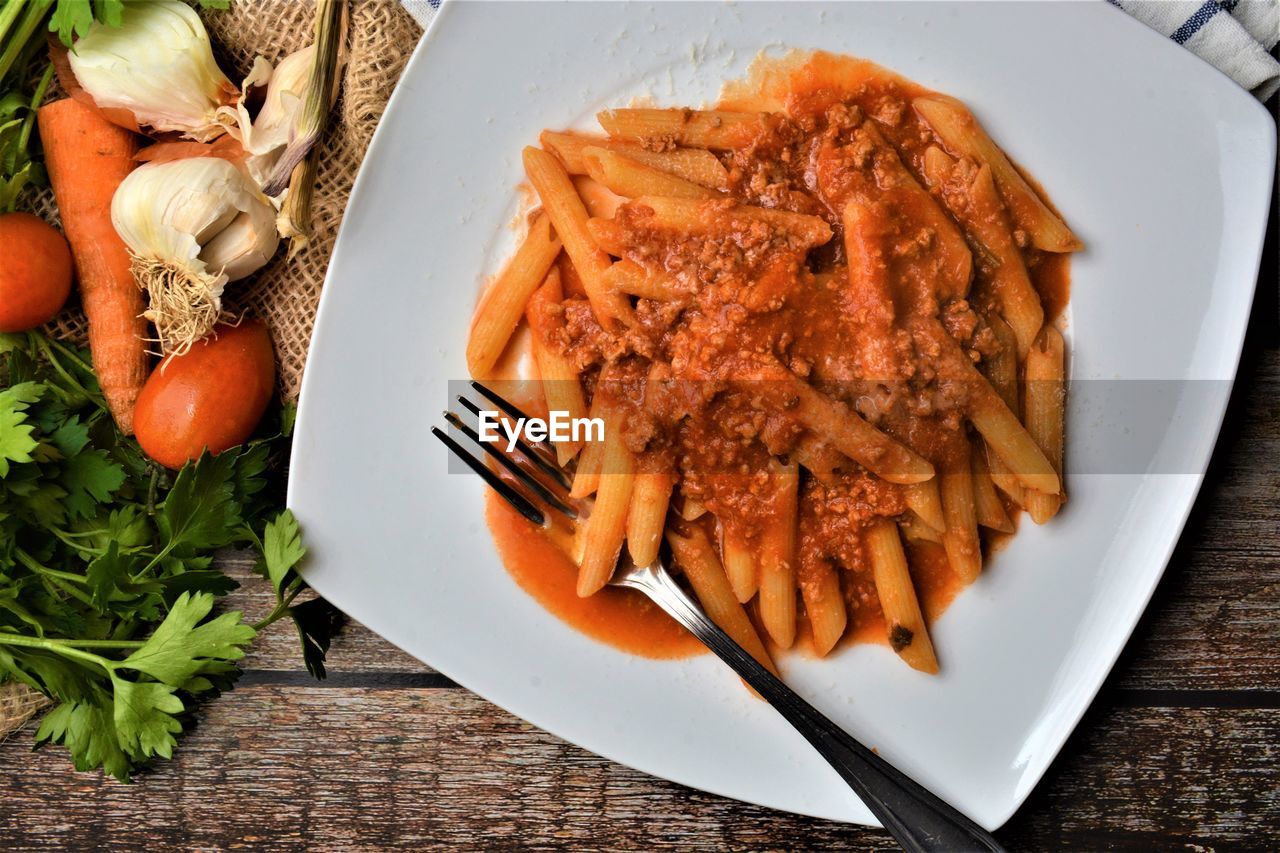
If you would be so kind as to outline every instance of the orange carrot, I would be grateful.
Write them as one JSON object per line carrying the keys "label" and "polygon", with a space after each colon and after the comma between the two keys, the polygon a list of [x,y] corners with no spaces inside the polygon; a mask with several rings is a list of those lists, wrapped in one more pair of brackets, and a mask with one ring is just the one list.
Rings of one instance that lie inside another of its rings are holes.
{"label": "orange carrot", "polygon": [[95,369],[104,397],[122,432],[132,433],[133,407],[146,379],[148,366],[145,343],[147,333],[142,294],[131,272],[129,251],[112,226],[110,211],[114,191],[136,164],[137,136],[107,121],[91,108],[71,99],[63,99],[38,109],[38,122],[49,175],[65,234],[72,248],[83,306],[89,322],[89,342]]}

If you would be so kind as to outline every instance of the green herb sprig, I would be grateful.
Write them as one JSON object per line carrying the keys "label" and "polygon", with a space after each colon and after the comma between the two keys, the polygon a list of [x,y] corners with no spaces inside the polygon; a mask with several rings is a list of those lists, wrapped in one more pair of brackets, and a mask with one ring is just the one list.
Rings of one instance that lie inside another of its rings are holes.
{"label": "green herb sprig", "polygon": [[[195,704],[230,687],[239,671],[236,664],[260,630],[287,616],[297,626],[308,670],[323,678],[325,653],[341,615],[323,600],[295,601],[306,587],[295,569],[306,553],[293,514],[274,510],[282,503],[270,477],[285,452],[292,424],[292,409],[282,409],[276,433],[187,465],[175,477],[145,459],[136,441],[119,433],[104,403],[85,353],[36,333],[0,336],[0,647],[0,681],[19,680],[58,702],[37,731],[36,742],[66,745],[78,770],[100,768],[122,780],[156,757],[169,758]],[[238,585],[213,566],[213,552],[228,546],[253,546],[261,555],[258,569],[276,591],[276,607],[260,621],[249,623],[240,612],[214,613],[216,601]]]}

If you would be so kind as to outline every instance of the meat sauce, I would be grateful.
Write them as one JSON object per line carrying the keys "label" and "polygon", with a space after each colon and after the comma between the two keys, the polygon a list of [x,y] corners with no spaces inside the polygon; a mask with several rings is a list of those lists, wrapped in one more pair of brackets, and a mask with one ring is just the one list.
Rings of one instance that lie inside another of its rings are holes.
{"label": "meat sauce", "polygon": [[[625,440],[644,468],[672,470],[679,476],[673,506],[698,503],[707,510],[699,519],[715,543],[728,536],[752,546],[778,509],[768,461],[805,452],[830,458],[833,450],[801,425],[787,396],[768,379],[779,365],[901,441],[940,470],[967,456],[970,438],[962,412],[963,392],[939,380],[934,348],[913,330],[919,322],[937,321],[979,366],[996,345],[986,319],[994,308],[986,284],[992,271],[923,180],[925,150],[943,144],[913,110],[910,100],[929,91],[865,61],[819,54],[797,61],[758,63],[749,80],[729,85],[718,108],[767,114],[748,145],[716,153],[730,176],[725,201],[702,203],[702,215],[717,227],[677,231],[656,225],[652,210],[637,201],[622,203],[615,216],[627,259],[667,275],[686,297],[673,303],[633,298],[634,324],[608,332],[597,323],[571,269],[561,268],[568,296],[558,314],[555,345],[580,369],[588,394],[607,393],[628,405]],[[836,567],[849,613],[845,642],[886,642],[886,631],[862,536],[870,522],[905,513],[903,487],[880,479],[844,457],[820,475],[801,468],[797,580],[801,588],[824,566]],[[574,564],[492,494],[486,512],[503,560],[518,583],[555,615],[594,638],[636,654],[666,658],[697,653],[701,646],[639,594],[609,588],[585,600],[574,595]],[[906,542],[911,572],[926,620],[937,619],[962,586],[940,545],[925,541]],[[1039,252],[1014,233],[1048,321],[1061,315],[1069,295],[1069,256]],[[821,217],[835,234],[825,245],[809,246],[787,229],[732,217],[734,203]],[[844,212],[853,200],[872,219],[858,227],[878,239],[851,257],[846,248]],[[849,286],[851,266],[860,282],[881,282],[882,293]],[[800,602],[800,648],[808,631]],[[672,140],[654,139],[653,149],[669,148]]]}

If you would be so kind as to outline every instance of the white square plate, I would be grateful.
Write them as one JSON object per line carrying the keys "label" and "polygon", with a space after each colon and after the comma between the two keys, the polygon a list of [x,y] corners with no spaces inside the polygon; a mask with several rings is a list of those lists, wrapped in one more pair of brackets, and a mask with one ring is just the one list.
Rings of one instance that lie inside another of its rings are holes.
{"label": "white square plate", "polygon": [[[452,3],[446,4],[403,75],[359,177],[329,270],[302,395],[289,494],[312,551],[306,578],[327,598],[375,631],[491,701],[577,745],[654,775],[738,799],[825,818],[871,823],[871,815],[802,739],[711,656],[665,663],[627,656],[564,627],[517,587],[500,566],[481,516],[481,486],[475,477],[447,474],[446,452],[427,433],[449,402],[446,381],[465,379],[463,344],[480,283],[510,252],[522,148],[544,127],[587,126],[596,110],[644,95],[670,106],[707,102],[763,48],[817,48],[862,56],[969,103],[996,139],[1041,180],[1089,249],[1075,260],[1069,336],[1073,353],[1066,512],[1045,529],[1029,525],[940,619],[933,634],[944,672],[933,678],[913,672],[882,646],[855,646],[825,661],[786,659],[786,680],[832,718],[988,828],[1002,824],[1029,793],[1087,707],[1138,620],[1180,533],[1217,435],[1251,303],[1275,157],[1275,128],[1259,104],[1212,68],[1103,3],[739,3]],[[1167,380],[1160,417],[1152,417],[1144,396],[1112,380]],[[1091,402],[1087,379],[1112,389]]]}

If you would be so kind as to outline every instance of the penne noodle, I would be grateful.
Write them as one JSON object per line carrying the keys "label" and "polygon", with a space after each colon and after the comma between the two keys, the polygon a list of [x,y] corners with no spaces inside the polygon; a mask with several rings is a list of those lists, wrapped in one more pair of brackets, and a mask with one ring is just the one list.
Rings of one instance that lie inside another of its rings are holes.
{"label": "penne noodle", "polygon": [[1019,506],[1025,507],[1026,497],[1026,489],[1018,478],[1010,471],[1008,467],[996,452],[984,441],[984,454],[988,467],[988,471],[994,485],[1007,495],[1013,502]]}
{"label": "penne noodle", "polygon": [[640,297],[665,302],[676,302],[687,298],[689,294],[680,288],[676,281],[666,273],[644,267],[632,261],[624,259],[616,262],[605,272],[604,279],[607,285],[614,290]]}
{"label": "penne noodle", "polygon": [[774,516],[764,526],[761,532],[760,556],[759,603],[761,620],[767,632],[778,645],[788,649],[794,642],[796,626],[796,550],[798,530],[798,506],[799,472],[795,462],[784,464],[771,458],[770,470],[777,492]]}
{"label": "penne noodle", "polygon": [[713,153],[702,148],[678,148],[662,151],[649,150],[639,144],[620,140],[574,133],[560,133],[547,130],[541,134],[540,141],[543,146],[557,155],[571,175],[587,175],[587,170],[582,154],[589,147],[602,148],[616,152],[645,165],[713,189],[727,189],[729,182],[728,172]]}
{"label": "penne noodle", "polygon": [[836,569],[824,560],[819,559],[801,568],[800,589],[813,636],[814,650],[820,656],[826,656],[843,636],[847,623],[847,610]]}
{"label": "penne noodle", "polygon": [[884,616],[890,647],[910,666],[925,673],[934,674],[938,673],[938,664],[919,604],[897,526],[892,520],[881,518],[868,528],[865,539],[878,596]]}
{"label": "penne noodle", "polygon": [[900,154],[879,131],[874,121],[867,120],[860,129],[875,147],[889,155],[876,157],[874,170],[876,184],[891,187],[894,191],[891,203],[897,215],[907,214],[925,224],[932,232],[931,241],[934,255],[938,258],[937,272],[932,283],[936,298],[939,304],[967,296],[972,278],[973,268],[972,254],[961,230],[936,200],[916,179],[903,162]]}
{"label": "penne noodle", "polygon": [[674,476],[664,471],[642,471],[635,476],[627,519],[626,537],[629,554],[637,566],[649,566],[657,560],[665,525],[668,506],[674,482]]}
{"label": "penne noodle", "polygon": [[767,114],[708,110],[674,109],[617,109],[603,111],[597,114],[597,119],[610,137],[629,140],[640,143],[674,143],[699,148],[728,149],[745,147],[766,127]]}
{"label": "penne noodle", "polygon": [[931,188],[936,188],[953,216],[960,222],[972,242],[979,246],[987,260],[985,271],[990,287],[1003,316],[1016,335],[1018,356],[1023,358],[1044,321],[1044,314],[1039,295],[1032,283],[1002,202],[994,184],[990,166],[983,163],[968,186],[960,188],[955,185],[953,172],[954,160],[935,146],[931,146],[924,154],[924,173]]}
{"label": "penne noodle", "polygon": [[587,229],[587,211],[563,166],[552,154],[533,147],[525,147],[523,156],[525,168],[553,225],[584,284],[593,310],[600,324],[607,329],[628,324],[632,318],[630,306],[621,295],[608,291],[602,280],[603,271],[611,264],[608,255],[596,245]]}
{"label": "penne noodle", "polygon": [[557,267],[560,271],[562,292],[565,298],[576,297],[587,298],[587,294],[581,278],[568,255],[562,249],[557,262]]}
{"label": "penne noodle", "polygon": [[937,349],[941,363],[940,376],[964,382],[968,390],[966,413],[970,421],[1024,486],[1056,495],[1061,487],[1057,474],[1034,440],[987,379],[980,373],[957,343],[936,320],[928,320],[914,325],[915,331],[928,339]]}
{"label": "penne noodle", "polygon": [[616,568],[626,531],[627,517],[635,479],[635,458],[624,442],[622,434],[623,421],[620,410],[612,405],[605,408],[605,440],[599,443],[603,448],[596,499],[586,526],[583,558],[579,571],[577,593],[581,597],[592,595],[608,583]]}
{"label": "penne noodle", "polygon": [[1019,411],[1018,362],[1018,350],[1016,336],[1008,324],[997,315],[991,315],[988,319],[990,328],[999,345],[997,352],[985,360],[983,366],[986,375],[991,384],[1011,411]]}
{"label": "penne noodle", "polygon": [[973,480],[967,443],[962,446],[963,453],[946,464],[942,473],[940,491],[947,526],[942,535],[944,548],[953,571],[966,583],[970,583],[979,576],[982,566],[981,547],[978,532]]}
{"label": "penne noodle", "polygon": [[946,529],[946,523],[939,486],[938,478],[934,477],[926,481],[907,485],[902,491],[906,505],[911,509],[923,524],[930,527],[939,534]]}
{"label": "penne noodle", "polygon": [[607,254],[619,258],[624,258],[627,248],[623,226],[615,219],[592,218],[587,221],[587,231],[597,246]]}
{"label": "penne noodle", "polygon": [[475,378],[486,379],[506,347],[522,315],[530,297],[542,283],[560,251],[561,242],[552,231],[550,218],[544,212],[534,219],[523,242],[504,270],[486,291],[479,304],[472,322],[466,353],[469,372]]}
{"label": "penne noodle", "polygon": [[682,519],[689,521],[696,520],[706,514],[707,510],[704,504],[698,499],[686,496],[682,496],[682,505],[679,513]]}
{"label": "penne noodle", "polygon": [[630,198],[646,196],[656,196],[691,199],[714,199],[722,197],[720,192],[644,164],[618,153],[603,148],[587,147],[582,154],[584,164],[590,177],[619,196]]}
{"label": "penne noodle", "polygon": [[972,448],[970,457],[977,522],[980,526],[1005,533],[1014,533],[1015,527],[997,493],[987,465],[984,448]]}
{"label": "penne noodle", "polygon": [[820,481],[829,485],[835,483],[840,475],[840,471],[846,464],[847,458],[837,450],[811,434],[804,434],[791,452],[793,458]]}
{"label": "penne noodle", "polygon": [[712,201],[642,196],[632,203],[635,208],[647,208],[652,211],[650,218],[653,225],[691,234],[731,234],[745,223],[762,222],[772,228],[785,232],[799,240],[805,249],[823,245],[831,240],[833,233],[831,227],[821,217],[722,201]]}
{"label": "penne noodle", "polygon": [[910,541],[926,541],[942,545],[942,533],[926,523],[914,512],[910,512],[898,521],[903,536]]}
{"label": "penne noodle", "polygon": [[[605,441],[587,441],[581,451],[570,492],[570,498],[583,499],[597,491],[600,482],[604,453]],[[591,404],[589,417],[603,419],[608,429],[604,396],[598,390]]]}
{"label": "penne noodle", "polygon": [[749,545],[741,536],[730,532],[726,526],[721,524],[721,553],[726,574],[736,597],[739,602],[745,603],[755,596],[759,588],[759,573],[755,555]]}
{"label": "penne noodle", "polygon": [[863,321],[880,329],[888,329],[892,326],[895,312],[888,274],[888,262],[884,255],[884,242],[880,224],[881,218],[876,216],[861,202],[851,201],[843,208],[842,223],[845,230],[844,239],[848,261],[848,275],[850,290],[856,301],[853,307]]}
{"label": "penne noodle", "polygon": [[1053,252],[1075,252],[1083,246],[1058,215],[1049,208],[1034,189],[981,127],[967,107],[956,99],[941,95],[918,97],[913,102],[914,108],[953,154],[969,157],[990,166],[994,180],[1017,226],[1025,230],[1037,248]]}
{"label": "penne noodle", "polygon": [[[1061,334],[1051,326],[1046,326],[1039,335],[1027,356],[1025,368],[1025,420],[1028,431],[1058,473],[1062,472],[1065,397],[1064,384],[1064,344]],[[1044,524],[1056,514],[1062,505],[1063,494],[1047,494],[1033,490],[1027,492],[1025,506],[1035,523]]]}
{"label": "penne noodle", "polygon": [[1058,475],[1035,441],[990,385],[982,378],[980,387],[977,382],[968,407],[969,420],[999,456],[1004,464],[1023,486],[1056,495],[1061,490]]}
{"label": "penne noodle", "polygon": [[794,406],[795,413],[804,426],[842,453],[889,482],[907,484],[929,480],[934,474],[933,465],[864,420],[859,414],[843,404],[830,399],[779,365],[760,379],[770,383],[777,382],[780,390]]}
{"label": "penne noodle", "polygon": [[611,219],[625,199],[611,191],[608,187],[587,175],[573,175],[571,181],[579,196],[582,200],[589,216],[604,219]]}
{"label": "penne noodle", "polygon": [[717,559],[705,532],[695,525],[684,525],[679,532],[669,530],[666,537],[677,562],[688,580],[708,617],[756,660],[776,675],[777,670],[751,620],[742,606],[736,599],[723,570]]}
{"label": "penne noodle", "polygon": [[[558,269],[553,266],[544,283],[531,297],[525,313],[532,333],[532,349],[548,411],[564,411],[571,419],[586,417],[587,408],[578,374],[569,359],[552,344],[551,338],[556,327],[550,313],[559,306],[562,300],[561,277]],[[559,464],[563,467],[574,457],[582,445],[581,441],[568,440],[554,443]]]}
{"label": "penne noodle", "polygon": [[993,257],[998,264],[990,274],[990,286],[1004,318],[1016,336],[1018,356],[1023,359],[1044,321],[1044,312],[1039,295],[1032,283],[994,184],[991,168],[985,163],[979,170],[969,190],[971,215],[965,219],[966,226],[972,226],[974,236]]}

